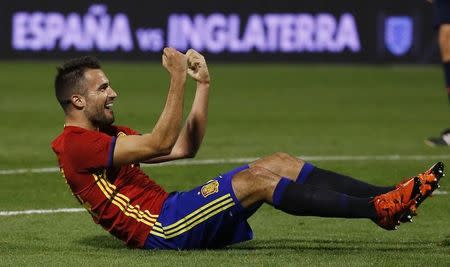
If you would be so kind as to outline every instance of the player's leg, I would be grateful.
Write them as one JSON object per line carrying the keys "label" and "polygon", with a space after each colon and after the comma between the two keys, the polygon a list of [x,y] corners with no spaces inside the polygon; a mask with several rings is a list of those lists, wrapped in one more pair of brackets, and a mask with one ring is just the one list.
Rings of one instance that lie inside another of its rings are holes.
{"label": "player's leg", "polygon": [[385,229],[394,229],[402,215],[411,210],[415,203],[414,199],[418,193],[412,190],[412,184],[373,198],[361,198],[355,197],[306,184],[299,184],[290,179],[282,177],[270,171],[260,167],[254,166],[233,176],[232,181],[233,190],[241,205],[245,208],[251,207],[257,203],[266,202],[287,213],[300,216],[313,216],[347,218],[367,218],[372,220]]}
{"label": "player's leg", "polygon": [[446,0],[436,0],[435,5],[437,14],[437,24],[439,28],[439,36],[438,36],[442,62],[444,71],[445,83],[448,94],[449,100],[450,102],[450,1]]}
{"label": "player's leg", "polygon": [[[441,54],[441,57],[443,65],[445,79],[445,83],[450,101],[450,22],[441,25],[439,31],[439,42]],[[449,13],[450,11],[450,7],[448,9]]]}
{"label": "player's leg", "polygon": [[338,192],[357,197],[371,197],[389,192],[395,188],[394,186],[385,187],[372,185],[357,179],[313,166],[313,165],[286,153],[279,152],[260,159],[250,164],[251,167],[261,167],[270,171],[278,175],[295,181],[299,184],[308,184],[320,188]]}
{"label": "player's leg", "polygon": [[[450,23],[446,23],[439,26],[439,44],[441,53],[441,57],[444,71],[445,83],[449,101],[450,101]],[[443,130],[440,136],[436,137],[431,137],[425,140],[425,143],[431,146],[450,146],[450,128],[448,128]],[[450,6],[447,11],[450,13]]]}
{"label": "player's leg", "polygon": [[290,179],[282,177],[266,169],[259,167],[251,167],[233,176],[232,183],[233,189],[242,206],[245,208],[251,207],[256,203],[265,202],[292,214],[299,215],[310,215],[328,217],[363,218],[375,218],[376,214],[370,198],[357,198],[340,193],[307,185],[299,185]]}

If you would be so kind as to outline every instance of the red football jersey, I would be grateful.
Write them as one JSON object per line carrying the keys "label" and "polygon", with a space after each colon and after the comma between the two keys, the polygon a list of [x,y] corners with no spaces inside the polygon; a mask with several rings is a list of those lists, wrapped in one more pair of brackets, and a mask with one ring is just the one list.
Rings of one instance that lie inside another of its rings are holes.
{"label": "red football jersey", "polygon": [[132,164],[116,168],[112,167],[113,153],[117,136],[139,134],[128,127],[112,126],[98,131],[94,131],[72,126],[66,126],[63,132],[52,143],[52,149],[56,153],[61,171],[71,189],[73,194],[90,213],[94,221],[115,236],[125,242],[130,247],[142,247],[160,212],[162,205],[168,194],[158,185],[153,181],[140,169],[139,164]]}

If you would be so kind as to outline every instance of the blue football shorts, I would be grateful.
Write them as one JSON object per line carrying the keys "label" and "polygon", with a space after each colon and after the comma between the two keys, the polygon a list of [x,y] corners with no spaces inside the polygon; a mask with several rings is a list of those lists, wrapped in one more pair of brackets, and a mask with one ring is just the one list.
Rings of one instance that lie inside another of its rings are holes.
{"label": "blue football shorts", "polygon": [[433,0],[435,16],[434,21],[435,26],[438,27],[442,24],[450,24],[450,0]]}
{"label": "blue football shorts", "polygon": [[231,182],[233,176],[237,173],[250,167],[245,165],[217,177],[203,185],[189,191],[183,192],[172,192],[164,203],[160,214],[145,243],[144,249],[173,249],[182,250],[189,249],[220,248],[233,244],[253,239],[253,232],[247,221],[248,217],[255,212],[260,205],[256,205],[253,209],[244,209],[239,202],[234,193]]}

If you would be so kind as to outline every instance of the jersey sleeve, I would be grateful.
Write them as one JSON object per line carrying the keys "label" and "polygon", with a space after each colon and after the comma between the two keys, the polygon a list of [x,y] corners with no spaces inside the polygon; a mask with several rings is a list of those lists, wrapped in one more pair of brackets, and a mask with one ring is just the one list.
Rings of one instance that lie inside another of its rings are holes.
{"label": "jersey sleeve", "polygon": [[86,132],[81,135],[80,138],[76,138],[72,143],[68,144],[68,150],[70,154],[70,159],[72,163],[75,168],[82,171],[87,170],[101,168],[108,168],[112,166],[114,148],[115,148],[116,137],[112,136],[99,132],[95,132]]}

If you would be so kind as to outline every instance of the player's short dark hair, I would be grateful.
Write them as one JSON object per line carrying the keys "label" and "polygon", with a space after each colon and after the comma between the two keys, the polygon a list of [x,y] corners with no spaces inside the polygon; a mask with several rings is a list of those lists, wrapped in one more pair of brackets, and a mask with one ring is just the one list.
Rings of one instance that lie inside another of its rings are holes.
{"label": "player's short dark hair", "polygon": [[71,59],[66,62],[61,66],[57,68],[57,74],[55,78],[55,94],[58,101],[63,109],[66,110],[67,106],[71,102],[70,98],[74,93],[83,94],[85,89],[82,83],[83,81],[85,71],[89,69],[99,69],[101,68],[100,64],[96,58],[89,56]]}

